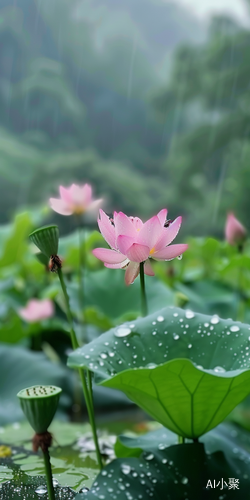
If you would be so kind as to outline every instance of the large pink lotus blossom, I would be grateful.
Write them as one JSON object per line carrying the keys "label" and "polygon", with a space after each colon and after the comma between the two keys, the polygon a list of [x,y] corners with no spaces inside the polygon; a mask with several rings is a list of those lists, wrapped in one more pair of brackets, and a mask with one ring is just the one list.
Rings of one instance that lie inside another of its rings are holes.
{"label": "large pink lotus blossom", "polygon": [[54,312],[54,305],[52,301],[48,299],[39,300],[37,299],[31,299],[27,304],[25,308],[21,308],[18,312],[22,319],[23,319],[27,322],[32,323],[37,322],[50,317],[53,316]]}
{"label": "large pink lotus blossom", "polygon": [[155,216],[144,223],[137,217],[128,217],[123,212],[115,213],[112,220],[100,209],[100,217],[98,221],[99,228],[103,236],[112,249],[99,248],[93,249],[93,254],[104,263],[106,267],[115,269],[120,268],[126,268],[125,281],[127,285],[131,284],[139,274],[140,266],[140,262],[145,262],[144,270],[147,275],[153,276],[154,273],[150,263],[150,258],[157,260],[171,260],[180,255],[188,248],[188,244],[177,244],[169,246],[176,236],[179,230],[181,224],[182,218],[178,217],[172,222],[166,223],[167,210],[163,209]]}
{"label": "large pink lotus blossom", "polygon": [[93,200],[92,195],[92,187],[88,184],[81,186],[75,185],[77,184],[73,184],[68,188],[61,186],[59,187],[60,199],[54,198],[50,198],[49,202],[52,209],[56,212],[62,215],[68,216],[74,214],[81,214],[98,208],[102,200]]}
{"label": "large pink lotus blossom", "polygon": [[246,229],[239,221],[235,216],[233,212],[229,212],[227,216],[227,218],[225,228],[225,235],[226,239],[230,245],[238,245],[242,244],[246,237],[247,232]]}

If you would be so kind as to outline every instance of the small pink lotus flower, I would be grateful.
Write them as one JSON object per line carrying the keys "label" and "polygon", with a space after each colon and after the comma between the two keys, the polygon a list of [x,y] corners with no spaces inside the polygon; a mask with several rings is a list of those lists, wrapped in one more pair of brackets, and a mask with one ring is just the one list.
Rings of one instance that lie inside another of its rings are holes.
{"label": "small pink lotus flower", "polygon": [[61,186],[59,188],[61,199],[54,198],[50,198],[49,202],[52,209],[56,212],[62,215],[68,216],[74,214],[81,214],[98,208],[102,200],[93,200],[92,195],[92,187],[88,184],[81,186],[75,185],[77,184],[73,184],[68,188]]}
{"label": "small pink lotus flower", "polygon": [[241,245],[244,241],[246,237],[247,232],[246,229],[239,221],[234,215],[233,212],[229,212],[227,216],[227,218],[225,228],[225,235],[226,239],[230,245]]}
{"label": "small pink lotus flower", "polygon": [[99,248],[93,249],[93,254],[104,263],[106,267],[115,269],[120,268],[126,268],[125,281],[127,285],[131,284],[139,274],[140,266],[140,262],[145,262],[144,270],[147,275],[153,276],[154,273],[149,260],[151,258],[158,260],[171,260],[180,255],[188,248],[188,244],[179,244],[167,246],[173,241],[177,234],[181,224],[182,218],[178,217],[173,222],[166,224],[167,209],[163,209],[155,216],[144,223],[138,217],[128,217],[122,212],[114,213],[114,219],[111,219],[100,209],[100,217],[98,221],[99,228],[103,236],[112,249]]}
{"label": "small pink lotus flower", "polygon": [[27,304],[25,308],[21,308],[18,312],[22,319],[23,319],[27,322],[31,323],[38,322],[44,319],[51,317],[54,313],[54,305],[52,301],[48,299],[41,300],[35,299],[31,299]]}

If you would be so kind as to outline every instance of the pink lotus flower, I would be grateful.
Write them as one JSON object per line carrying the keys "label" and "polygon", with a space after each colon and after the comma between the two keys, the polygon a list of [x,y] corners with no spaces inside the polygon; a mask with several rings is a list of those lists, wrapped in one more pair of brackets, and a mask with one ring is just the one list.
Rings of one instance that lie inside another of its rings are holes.
{"label": "pink lotus flower", "polygon": [[102,201],[101,199],[97,200],[93,200],[92,195],[92,187],[88,184],[81,186],[75,185],[77,184],[73,184],[68,188],[61,186],[59,188],[61,199],[54,198],[50,198],[49,202],[52,209],[59,214],[68,216],[74,214],[81,214],[93,210],[99,206]]}
{"label": "pink lotus flower", "polygon": [[32,323],[37,322],[50,317],[54,314],[54,305],[52,301],[48,299],[41,300],[35,299],[31,299],[27,304],[25,308],[21,308],[18,312],[22,319],[23,319],[27,322]]}
{"label": "pink lotus flower", "polygon": [[126,268],[125,281],[127,285],[131,284],[139,274],[140,266],[140,262],[145,262],[144,270],[147,275],[153,276],[154,273],[149,260],[151,258],[158,260],[171,260],[180,255],[188,248],[188,244],[179,244],[167,246],[173,241],[177,234],[181,224],[182,218],[178,217],[166,227],[166,220],[167,210],[163,209],[155,216],[144,223],[138,217],[127,217],[123,212],[115,213],[113,221],[101,210],[98,222],[99,228],[103,236],[112,249],[99,248],[93,249],[93,254],[104,263],[106,267],[115,269],[120,268]]}
{"label": "pink lotus flower", "polygon": [[225,227],[225,235],[226,239],[230,245],[241,245],[246,237],[247,232],[245,228],[234,215],[233,212],[229,212],[231,213],[228,213]]}

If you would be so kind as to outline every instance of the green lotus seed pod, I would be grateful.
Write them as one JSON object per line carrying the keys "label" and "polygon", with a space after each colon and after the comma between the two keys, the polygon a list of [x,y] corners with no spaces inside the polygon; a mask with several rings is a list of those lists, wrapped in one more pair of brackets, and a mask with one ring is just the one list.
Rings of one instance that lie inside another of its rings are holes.
{"label": "green lotus seed pod", "polygon": [[42,265],[47,266],[48,266],[49,262],[49,258],[44,254],[40,252],[36,254],[36,257],[37,259]]}
{"label": "green lotus seed pod", "polygon": [[59,387],[53,386],[36,385],[31,387],[26,388],[20,391],[17,396],[20,400],[21,407],[30,424],[36,433],[40,434],[46,432],[52,421],[58,405],[60,394],[63,390]]}
{"label": "green lotus seed pod", "polygon": [[38,247],[41,252],[49,258],[52,255],[57,255],[58,251],[59,231],[58,226],[54,225],[46,226],[39,228],[33,232],[29,235],[29,239]]}

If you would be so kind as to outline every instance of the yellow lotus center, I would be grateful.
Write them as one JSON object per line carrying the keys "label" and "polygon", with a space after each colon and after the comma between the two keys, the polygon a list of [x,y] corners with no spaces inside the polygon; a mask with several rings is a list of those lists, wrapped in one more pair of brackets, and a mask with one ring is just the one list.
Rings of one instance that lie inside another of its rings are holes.
{"label": "yellow lotus center", "polygon": [[150,251],[150,255],[154,254],[155,252],[155,247],[153,247]]}
{"label": "yellow lotus center", "polygon": [[77,215],[79,215],[83,213],[84,211],[85,213],[85,208],[84,208],[80,205],[81,206],[74,205],[73,210],[73,212]]}

